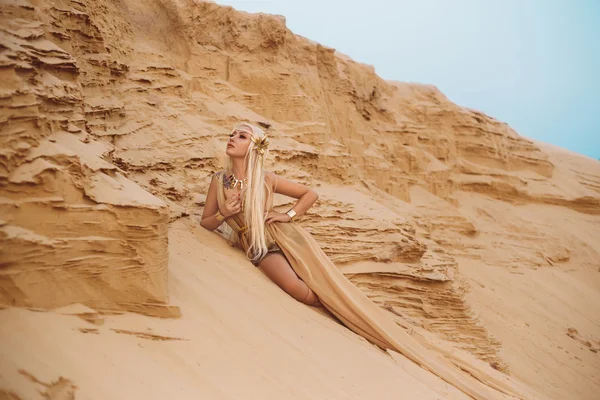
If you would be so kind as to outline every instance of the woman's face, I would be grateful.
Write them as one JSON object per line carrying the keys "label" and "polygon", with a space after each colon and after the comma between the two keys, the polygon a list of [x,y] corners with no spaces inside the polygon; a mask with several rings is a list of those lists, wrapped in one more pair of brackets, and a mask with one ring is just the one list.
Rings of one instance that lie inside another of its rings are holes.
{"label": "woman's face", "polygon": [[241,130],[236,130],[231,134],[227,143],[226,154],[231,157],[245,157],[251,140],[248,132]]}

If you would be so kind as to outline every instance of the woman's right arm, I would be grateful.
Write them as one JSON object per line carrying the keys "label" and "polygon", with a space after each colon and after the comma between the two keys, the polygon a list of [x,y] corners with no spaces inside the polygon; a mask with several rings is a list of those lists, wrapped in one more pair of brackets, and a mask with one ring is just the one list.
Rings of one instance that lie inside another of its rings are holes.
{"label": "woman's right arm", "polygon": [[217,198],[218,182],[213,175],[209,188],[208,193],[206,197],[205,204],[203,212],[201,219],[200,225],[205,228],[212,231],[219,227],[224,221],[217,219],[217,212],[219,211]]}
{"label": "woman's right arm", "polygon": [[[220,211],[219,208],[217,196],[218,184],[217,179],[214,175],[207,194],[203,212],[200,223],[202,227],[212,231],[219,227],[224,221],[226,219],[240,211],[240,203],[239,198],[233,198],[227,201],[225,205],[225,210]],[[220,214],[221,219],[217,218]]]}

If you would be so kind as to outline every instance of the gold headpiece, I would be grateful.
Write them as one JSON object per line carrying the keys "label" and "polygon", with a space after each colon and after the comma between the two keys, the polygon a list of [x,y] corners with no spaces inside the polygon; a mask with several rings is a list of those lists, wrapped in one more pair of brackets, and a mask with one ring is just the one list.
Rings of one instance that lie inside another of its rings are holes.
{"label": "gold headpiece", "polygon": [[251,139],[253,142],[255,146],[255,148],[261,156],[263,156],[266,149],[268,149],[269,145],[269,140],[265,133],[265,135],[261,138],[256,138],[255,136],[251,135]]}

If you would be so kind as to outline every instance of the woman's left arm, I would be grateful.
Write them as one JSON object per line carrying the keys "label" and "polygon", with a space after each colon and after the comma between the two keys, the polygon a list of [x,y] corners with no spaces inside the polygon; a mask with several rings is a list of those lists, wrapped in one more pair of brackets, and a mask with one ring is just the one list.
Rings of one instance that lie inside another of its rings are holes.
{"label": "woman's left arm", "polygon": [[[274,192],[298,199],[295,205],[290,209],[295,212],[296,216],[301,216],[318,200],[319,196],[314,190],[302,184],[290,181],[278,176],[273,173],[269,173],[268,178],[272,183],[274,190]],[[289,222],[291,219],[289,214],[272,211],[267,216],[266,221],[267,225],[273,222]]]}

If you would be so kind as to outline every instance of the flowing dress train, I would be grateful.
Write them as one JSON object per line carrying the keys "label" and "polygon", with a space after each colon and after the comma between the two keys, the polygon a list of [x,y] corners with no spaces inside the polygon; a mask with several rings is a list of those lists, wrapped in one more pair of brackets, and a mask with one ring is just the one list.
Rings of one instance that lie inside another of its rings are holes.
{"label": "flowing dress train", "polygon": [[[324,306],[350,329],[381,348],[397,351],[424,368],[473,398],[479,400],[516,398],[521,399],[533,398],[531,393],[524,395],[530,391],[522,387],[514,380],[484,363],[475,364],[455,351],[451,353],[431,343],[422,343],[399,326],[387,312],[372,301],[344,275],[333,263],[310,234],[295,222],[281,223],[276,222],[266,226],[267,241],[276,243],[285,255],[295,272],[317,295]],[[247,249],[247,241],[243,215],[238,214],[226,221],[236,234],[243,249]],[[216,177],[219,183],[218,200],[221,206],[225,201],[225,194],[221,172]],[[267,201],[267,210],[272,210],[273,200],[271,195]]]}

